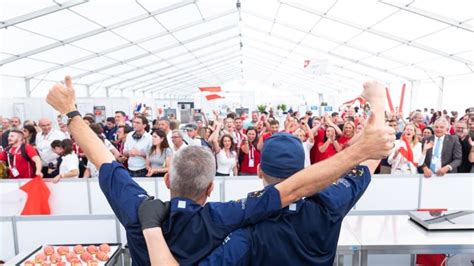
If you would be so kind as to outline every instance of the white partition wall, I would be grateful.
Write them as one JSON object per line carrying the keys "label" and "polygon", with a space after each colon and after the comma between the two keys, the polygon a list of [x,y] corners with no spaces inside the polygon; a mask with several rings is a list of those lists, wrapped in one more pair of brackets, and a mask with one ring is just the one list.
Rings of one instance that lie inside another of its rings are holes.
{"label": "white partition wall", "polygon": [[418,175],[410,176],[400,176],[383,175],[372,178],[371,182],[364,194],[358,202],[355,207],[356,210],[406,210],[418,208],[419,192],[419,179]]}
{"label": "white partition wall", "polygon": [[474,210],[474,175],[470,174],[461,174],[463,175],[450,176],[426,178],[422,179],[421,199],[420,206],[422,208],[446,208],[449,210]]}
{"label": "white partition wall", "polygon": [[0,259],[10,258],[15,256],[15,250],[14,235],[13,230],[12,219],[8,217],[0,217],[0,236],[1,240],[0,249]]}
{"label": "white partition wall", "polygon": [[115,216],[111,215],[105,216],[91,216],[88,218],[77,216],[65,216],[63,221],[60,217],[51,217],[52,219],[47,219],[48,217],[35,216],[27,217],[22,217],[16,222],[19,248],[19,250],[26,250],[37,247],[44,244],[59,244],[82,243],[115,243],[118,241],[117,236],[118,231],[116,223]]}
{"label": "white partition wall", "polygon": [[87,182],[80,180],[74,179],[76,180],[63,180],[55,184],[51,182],[46,182],[47,185],[50,191],[50,197],[49,201],[52,214],[59,214],[64,215],[69,214],[73,215],[84,214],[89,214],[89,204]]}
{"label": "white partition wall", "polygon": [[26,201],[27,194],[19,189],[20,185],[19,186],[19,181],[15,180],[3,180],[0,184],[0,216],[11,216],[20,215]]}
{"label": "white partition wall", "polygon": [[226,201],[239,199],[247,197],[248,192],[257,191],[263,189],[263,185],[262,181],[257,177],[236,177],[234,178],[230,178],[225,180],[224,189],[224,200]]}
{"label": "white partition wall", "polygon": [[90,195],[91,207],[91,213],[94,214],[113,214],[113,212],[106,198],[102,192],[102,191],[99,184],[98,179],[94,178],[88,180],[89,184]]}

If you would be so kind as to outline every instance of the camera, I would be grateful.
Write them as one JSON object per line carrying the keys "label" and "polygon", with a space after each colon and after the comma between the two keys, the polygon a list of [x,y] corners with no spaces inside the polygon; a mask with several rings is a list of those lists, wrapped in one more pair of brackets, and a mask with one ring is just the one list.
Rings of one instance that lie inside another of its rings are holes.
{"label": "camera", "polygon": [[48,165],[48,168],[54,170],[56,167],[54,163],[52,162],[51,161]]}

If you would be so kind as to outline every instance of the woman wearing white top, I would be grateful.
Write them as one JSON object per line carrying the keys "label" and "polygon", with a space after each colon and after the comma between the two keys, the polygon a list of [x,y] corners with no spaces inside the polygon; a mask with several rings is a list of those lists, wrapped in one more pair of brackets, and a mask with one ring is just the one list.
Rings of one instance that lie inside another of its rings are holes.
{"label": "woman wearing white top", "polygon": [[[402,148],[408,150],[405,143],[402,139],[395,140],[395,145],[388,157],[388,163],[392,166],[391,171],[392,174],[405,173],[417,174],[417,166],[410,162],[400,153],[399,149]],[[419,165],[423,164],[426,154],[427,150],[432,147],[432,144],[425,145],[422,151],[422,146],[418,139],[416,135],[416,125],[409,123],[405,127],[401,138],[404,136],[407,138],[413,152],[413,161]]]}
{"label": "woman wearing white top", "polygon": [[53,183],[57,183],[63,178],[77,178],[79,174],[79,161],[77,155],[73,151],[73,142],[69,139],[65,139],[61,141],[61,146],[63,150],[62,160],[60,166],[59,170],[59,174],[53,179]]}
{"label": "woman wearing white top", "polygon": [[314,136],[305,119],[302,119],[300,123],[301,123],[301,127],[295,130],[293,134],[301,140],[303,147],[305,155],[305,161],[304,166],[305,168],[311,165],[310,160],[310,151],[314,145]]}
{"label": "woman wearing white top", "polygon": [[227,134],[223,135],[219,141],[218,136],[220,127],[220,123],[216,123],[216,128],[209,139],[212,141],[216,155],[217,169],[216,176],[235,176],[238,174],[237,161],[237,154],[234,148],[234,142],[232,136]]}

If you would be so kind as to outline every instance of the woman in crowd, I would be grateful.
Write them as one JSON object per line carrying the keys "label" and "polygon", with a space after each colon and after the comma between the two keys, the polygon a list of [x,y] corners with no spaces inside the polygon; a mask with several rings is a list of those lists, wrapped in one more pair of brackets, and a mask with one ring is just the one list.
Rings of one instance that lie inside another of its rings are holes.
{"label": "woman in crowd", "polygon": [[305,119],[301,119],[301,127],[296,129],[294,133],[293,134],[301,140],[303,147],[305,155],[305,162],[304,167],[307,167],[311,165],[310,158],[310,151],[314,144],[314,137],[312,132],[308,124],[307,124]]}
{"label": "woman in crowd", "polygon": [[[417,128],[414,124],[410,123],[405,125],[401,139],[395,141],[395,145],[388,157],[388,163],[392,166],[391,171],[392,174],[405,173],[417,174],[417,166],[422,164],[425,159],[425,157],[427,150],[432,147],[432,143],[424,145],[424,148],[422,152],[422,146],[418,139],[416,135],[416,130]],[[400,148],[406,150],[407,152],[411,149],[413,156],[413,162],[411,162],[400,152]],[[404,139],[409,143],[410,147],[408,148]]]}
{"label": "woman in crowd", "polygon": [[219,129],[221,125],[216,120],[216,129],[213,133],[210,138],[213,144],[216,156],[217,168],[216,176],[235,176],[238,174],[237,161],[237,154],[234,147],[234,141],[231,135],[225,134],[219,139]]}
{"label": "woman in crowd", "polygon": [[59,174],[53,178],[53,182],[55,183],[59,182],[62,178],[77,178],[79,174],[79,161],[77,155],[73,151],[73,142],[69,139],[65,139],[61,141],[61,147],[63,151],[62,154],[61,163],[59,167]]}
{"label": "woman in crowd", "polygon": [[198,129],[198,134],[201,139],[202,139],[201,143],[203,144],[201,145],[209,148],[212,149],[212,146],[210,142],[209,143],[209,138],[211,135],[213,131],[212,129],[206,126],[203,126]]}
{"label": "woman in crowd", "polygon": [[37,132],[35,127],[31,125],[25,125],[22,130],[24,136],[24,140],[26,144],[29,144],[33,146],[34,147],[36,147],[36,138]]}
{"label": "woman in crowd", "polygon": [[343,149],[347,143],[351,140],[355,133],[355,126],[354,122],[350,121],[348,121],[344,123],[343,130],[343,135],[339,137],[338,142],[342,146]]}
{"label": "woman in crowd", "polygon": [[428,139],[430,137],[434,135],[434,130],[430,127],[426,127],[422,132],[422,138],[424,139]]}
{"label": "woman in crowd", "polygon": [[246,138],[244,138],[241,147],[241,151],[239,160],[240,164],[240,175],[257,175],[257,167],[260,163],[260,152],[257,148],[258,138],[258,134],[256,128],[250,126],[247,130]]}
{"label": "woman in crowd", "polygon": [[123,164],[125,168],[129,168],[127,162],[128,158],[127,157],[123,155],[124,147],[127,136],[132,130],[132,128],[128,126],[123,125],[119,126],[116,133],[117,139],[115,145],[120,155],[116,160]]}
{"label": "woman in crowd", "polygon": [[[90,127],[97,135],[104,143],[104,144],[107,148],[114,156],[117,160],[119,159],[121,154],[119,152],[115,146],[107,139],[105,137],[103,134],[103,129],[101,125],[96,123],[90,125]],[[93,164],[88,160],[85,166],[85,170],[83,176],[84,177],[86,178],[91,177],[98,177],[99,172],[95,165]]]}
{"label": "woman in crowd", "polygon": [[342,150],[342,146],[339,142],[336,137],[336,131],[333,126],[327,126],[326,130],[325,131],[325,136],[323,142],[318,143],[319,157],[319,161],[329,158],[334,155],[338,152]]}
{"label": "woman in crowd", "polygon": [[164,131],[158,129],[152,132],[152,146],[146,158],[146,167],[148,171],[146,175],[148,177],[162,177],[168,172],[172,155],[172,151],[168,143],[166,135]]}

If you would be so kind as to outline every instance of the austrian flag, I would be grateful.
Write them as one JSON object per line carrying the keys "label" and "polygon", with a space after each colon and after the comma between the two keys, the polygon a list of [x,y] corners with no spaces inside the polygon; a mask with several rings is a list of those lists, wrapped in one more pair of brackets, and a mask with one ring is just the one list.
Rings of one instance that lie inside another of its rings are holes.
{"label": "austrian flag", "polygon": [[[199,87],[199,90],[202,92],[210,92],[214,93],[218,92],[222,92],[222,90],[220,86],[215,86],[211,87]],[[209,101],[212,100],[224,98],[224,97],[218,94],[209,94],[204,96],[207,98],[205,99]]]}

